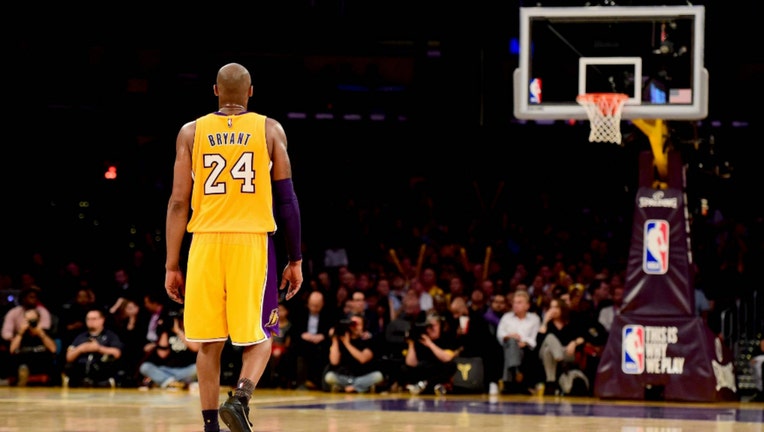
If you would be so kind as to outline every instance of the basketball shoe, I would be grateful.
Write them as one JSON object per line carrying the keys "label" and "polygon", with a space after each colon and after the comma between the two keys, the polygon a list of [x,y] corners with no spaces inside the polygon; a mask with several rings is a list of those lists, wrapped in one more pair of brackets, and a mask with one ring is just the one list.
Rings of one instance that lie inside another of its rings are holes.
{"label": "basketball shoe", "polygon": [[231,392],[228,392],[229,398],[219,407],[219,414],[224,423],[231,429],[231,432],[253,432],[253,425],[249,420],[249,406]]}

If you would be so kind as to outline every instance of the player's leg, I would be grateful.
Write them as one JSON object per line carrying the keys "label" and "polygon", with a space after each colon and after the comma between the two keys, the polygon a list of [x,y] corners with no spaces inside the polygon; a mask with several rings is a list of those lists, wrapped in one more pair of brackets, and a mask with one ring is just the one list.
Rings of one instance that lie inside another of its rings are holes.
{"label": "player's leg", "polygon": [[205,431],[219,431],[218,418],[218,406],[220,398],[220,368],[222,351],[228,338],[225,302],[225,280],[224,269],[218,265],[216,257],[220,254],[223,242],[218,234],[195,234],[189,252],[184,309],[184,326],[187,339],[202,342],[196,360],[200,399]]}
{"label": "player's leg", "polygon": [[248,380],[256,385],[259,381],[263,373],[267,366],[271,351],[271,347],[272,339],[267,340],[258,344],[245,347],[243,351],[242,368],[239,381]]}
{"label": "player's leg", "polygon": [[[234,343],[247,344],[243,350],[242,367],[239,381],[247,380],[257,385],[267,367],[271,352],[272,336],[278,332],[278,286],[276,258],[272,235],[252,235],[251,257],[236,262],[242,267],[228,274],[234,274],[242,285],[242,290],[236,290],[237,299],[230,304],[231,322],[238,322],[239,317],[246,316],[246,326],[239,335],[240,326],[231,324],[231,336]],[[246,257],[246,251],[239,251],[236,255],[237,259]],[[252,396],[241,394],[248,398]],[[234,312],[233,307],[238,307]]]}
{"label": "player's leg", "polygon": [[271,333],[278,329],[278,312],[277,297],[271,298],[274,294],[270,286],[277,288],[274,278],[268,278],[270,241],[268,234],[236,234],[235,239],[229,239],[231,248],[226,253],[225,261],[227,266],[228,322],[232,344],[244,347],[240,377],[234,390],[220,408],[221,417],[233,432],[250,431],[252,427],[249,417],[249,402],[256,386],[267,366],[271,351]]}
{"label": "player's leg", "polygon": [[199,386],[201,406],[202,410],[217,410],[220,398],[220,374],[221,354],[226,342],[206,342],[201,344],[197,357],[197,374]]}

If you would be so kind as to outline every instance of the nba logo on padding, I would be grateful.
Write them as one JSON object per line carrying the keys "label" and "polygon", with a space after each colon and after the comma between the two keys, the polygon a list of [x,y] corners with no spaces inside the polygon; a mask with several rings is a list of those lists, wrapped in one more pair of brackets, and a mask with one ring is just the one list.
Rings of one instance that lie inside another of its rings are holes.
{"label": "nba logo on padding", "polygon": [[643,271],[648,274],[664,274],[667,272],[669,263],[669,225],[667,221],[663,220],[650,219],[646,221],[644,227],[643,250]]}
{"label": "nba logo on padding", "polygon": [[622,348],[622,371],[627,374],[639,374],[644,371],[645,361],[645,334],[644,327],[640,325],[627,325],[623,327]]}

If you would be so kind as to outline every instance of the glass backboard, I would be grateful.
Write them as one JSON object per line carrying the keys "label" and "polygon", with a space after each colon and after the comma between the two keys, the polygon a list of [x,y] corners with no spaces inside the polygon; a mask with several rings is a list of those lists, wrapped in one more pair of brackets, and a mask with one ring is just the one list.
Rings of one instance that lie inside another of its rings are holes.
{"label": "glass backboard", "polygon": [[575,101],[580,93],[605,92],[626,93],[629,97],[621,116],[625,119],[693,120],[705,118],[708,110],[708,74],[704,67],[704,6],[596,6],[574,7],[520,7],[520,48],[519,67],[514,73],[514,115],[520,119],[588,119],[585,109]]}

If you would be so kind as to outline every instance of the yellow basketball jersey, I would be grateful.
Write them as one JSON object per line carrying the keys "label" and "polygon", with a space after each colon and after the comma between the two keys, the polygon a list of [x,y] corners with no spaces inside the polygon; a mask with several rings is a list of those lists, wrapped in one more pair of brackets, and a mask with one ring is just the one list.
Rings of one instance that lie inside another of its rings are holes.
{"label": "yellow basketball jersey", "polygon": [[197,119],[192,159],[192,173],[194,181],[191,201],[192,215],[187,226],[188,232],[234,232],[251,233],[274,232],[276,227],[273,211],[270,169],[271,163],[265,136],[265,116],[249,112],[237,115],[209,114]]}

